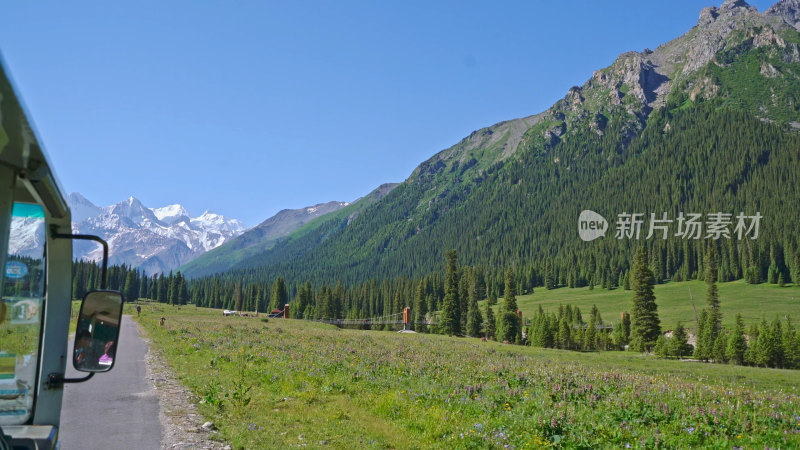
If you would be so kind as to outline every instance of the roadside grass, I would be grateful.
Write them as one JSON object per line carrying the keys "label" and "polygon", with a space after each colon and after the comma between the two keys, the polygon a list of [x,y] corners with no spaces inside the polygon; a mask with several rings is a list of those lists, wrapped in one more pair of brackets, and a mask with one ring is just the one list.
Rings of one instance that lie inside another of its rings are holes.
{"label": "roadside grass", "polygon": [[78,314],[79,314],[81,304],[81,300],[72,300],[71,305],[71,310],[69,328],[69,335],[72,336],[76,331]]}
{"label": "roadside grass", "polygon": [[[638,446],[746,448],[800,446],[800,371],[768,369],[662,360],[639,354],[620,352],[582,353],[504,345],[471,339],[430,335],[350,330],[299,320],[223,317],[219,310],[151,304],[144,307],[138,319],[184,383],[195,394],[201,412],[217,425],[220,435],[235,448],[318,447],[347,448],[503,448],[574,447],[584,448]],[[159,326],[159,318],[166,317],[165,326]]]}
{"label": "roadside grass", "polygon": [[[758,322],[763,316],[770,320],[778,316],[788,315],[800,321],[800,288],[790,285],[782,288],[776,285],[766,284],[750,285],[741,280],[724,283],[718,283],[724,326],[732,326],[737,313],[741,313],[746,325]],[[592,305],[596,304],[605,322],[617,322],[622,311],[631,311],[633,292],[619,288],[612,290],[608,290],[597,287],[591,291],[588,287],[580,288],[557,288],[550,291],[538,286],[532,294],[517,296],[518,307],[523,313],[523,317],[532,317],[541,305],[547,313],[556,311],[560,304],[578,306],[584,315],[590,313]],[[686,282],[671,282],[654,286],[659,315],[663,329],[671,329],[680,321],[690,328],[694,329],[695,317],[692,302],[692,296],[698,313],[705,307],[706,283],[697,280]],[[497,301],[502,304],[502,298]]]}

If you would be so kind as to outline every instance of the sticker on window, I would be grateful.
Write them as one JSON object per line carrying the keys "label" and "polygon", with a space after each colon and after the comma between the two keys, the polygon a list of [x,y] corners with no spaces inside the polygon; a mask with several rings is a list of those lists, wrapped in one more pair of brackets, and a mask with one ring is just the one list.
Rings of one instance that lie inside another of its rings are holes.
{"label": "sticker on window", "polygon": [[19,261],[9,261],[6,265],[6,277],[10,279],[19,279],[24,278],[28,274],[29,270],[27,265]]}

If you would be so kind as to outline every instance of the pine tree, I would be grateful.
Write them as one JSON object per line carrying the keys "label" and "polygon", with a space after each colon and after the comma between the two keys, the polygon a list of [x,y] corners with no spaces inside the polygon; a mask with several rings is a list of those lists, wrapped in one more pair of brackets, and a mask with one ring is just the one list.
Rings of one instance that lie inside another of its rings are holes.
{"label": "pine tree", "polygon": [[72,291],[73,299],[81,299],[85,296],[84,271],[84,263],[75,264],[75,272],[73,273],[72,286]]}
{"label": "pine tree", "polygon": [[678,323],[671,338],[669,339],[667,353],[670,356],[678,357],[678,358],[691,353],[691,347],[688,343],[688,336],[686,330],[681,322]]}
{"label": "pine tree", "polygon": [[782,343],[784,354],[784,363],[786,368],[798,368],[800,365],[800,345],[798,345],[798,334],[789,317],[787,315],[783,329]]}
{"label": "pine tree", "polygon": [[784,368],[785,359],[785,355],[783,343],[783,327],[781,321],[776,317],[773,321],[770,328],[770,333],[773,340],[773,351],[771,357],[772,367],[780,368]]}
{"label": "pine tree", "polygon": [[138,294],[139,288],[137,282],[136,272],[133,270],[129,270],[126,276],[123,292],[124,297],[130,301],[134,301],[138,298]]}
{"label": "pine tree", "polygon": [[179,305],[186,305],[188,301],[189,297],[188,284],[186,280],[183,276],[179,270],[176,274],[177,282],[177,296],[176,300]]}
{"label": "pine tree", "polygon": [[800,250],[798,250],[795,255],[794,262],[794,270],[793,277],[792,281],[793,281],[795,287],[800,287]]}
{"label": "pine tree", "polygon": [[552,264],[548,262],[545,269],[545,289],[550,290],[555,288],[556,283],[554,275],[553,270]]}
{"label": "pine tree", "polygon": [[472,284],[469,293],[469,297],[467,315],[466,332],[468,336],[474,337],[478,337],[480,336],[483,318],[478,305],[478,286],[476,281],[473,276]]}
{"label": "pine tree", "polygon": [[597,346],[596,347],[597,333],[596,327],[597,325],[596,320],[596,316],[592,315],[589,320],[583,338],[583,349],[587,351],[592,351],[596,350]]}
{"label": "pine tree", "polygon": [[537,334],[537,345],[544,348],[551,348],[555,347],[556,331],[552,325],[555,321],[554,317],[545,315],[540,306],[537,324],[538,325]]}
{"label": "pine tree", "polygon": [[427,313],[427,303],[425,287],[425,283],[421,280],[417,285],[414,307],[415,324],[414,327],[415,331],[422,333],[427,332],[427,325],[425,324]]}
{"label": "pine tree", "polygon": [[716,257],[712,246],[708,246],[704,261],[704,279],[707,285],[706,301],[707,305],[706,322],[703,327],[702,345],[703,351],[703,359],[713,359],[717,361],[721,361],[725,359],[725,340],[721,337],[722,327],[722,315],[720,305],[718,289],[716,283],[717,274]]}
{"label": "pine tree", "polygon": [[747,347],[744,354],[744,361],[746,365],[758,365],[758,357],[757,352],[759,333],[759,328],[757,324],[752,324],[749,329],[747,335],[749,337],[749,341],[747,341]]}
{"label": "pine tree", "polygon": [[712,359],[717,363],[723,363],[727,362],[726,349],[727,339],[728,341],[729,337],[725,332],[721,332],[716,338],[713,344],[712,351]]}
{"label": "pine tree", "polygon": [[556,339],[557,347],[560,349],[570,349],[572,346],[571,328],[569,323],[566,318],[562,317],[558,323],[558,329]]}
{"label": "pine tree", "polygon": [[233,309],[237,311],[242,311],[242,303],[243,299],[242,292],[242,286],[240,282],[237,282],[234,287],[233,302]]}
{"label": "pine tree", "polygon": [[627,312],[623,312],[622,317],[622,331],[624,339],[625,345],[629,344],[631,332],[631,315]]}
{"label": "pine tree", "polygon": [[283,311],[284,305],[288,304],[288,294],[285,282],[282,277],[277,277],[274,283],[272,288],[270,310],[275,310],[279,309]]}
{"label": "pine tree", "polygon": [[504,307],[507,311],[516,312],[518,308],[516,301],[516,289],[515,274],[513,268],[509,268],[506,272],[505,277],[504,300]]}
{"label": "pine tree", "polygon": [[[297,297],[296,308],[296,313],[298,318],[302,318],[306,317],[306,310],[311,306],[312,298],[312,289],[311,285],[308,280],[298,291]],[[259,294],[262,292],[259,286]]]}
{"label": "pine tree", "polygon": [[653,348],[653,352],[656,356],[663,357],[669,356],[668,351],[668,343],[666,339],[663,335],[659,335],[657,339]]}
{"label": "pine tree", "polygon": [[167,302],[171,305],[175,305],[176,301],[176,280],[174,276],[172,271],[170,271],[166,284],[167,288],[167,296],[166,294]]}
{"label": "pine tree", "polygon": [[148,278],[147,276],[143,271],[139,286],[138,298],[144,299],[148,298],[148,290],[147,292],[148,284]]}
{"label": "pine tree", "polygon": [[215,276],[214,280],[213,295],[212,293],[213,299],[213,305],[212,307],[217,309],[222,308],[222,295],[219,277]]}
{"label": "pine tree", "polygon": [[778,284],[778,276],[781,271],[781,269],[778,261],[779,257],[779,251],[773,242],[770,246],[770,264],[768,270],[768,282],[771,284]]}
{"label": "pine tree", "polygon": [[622,324],[621,322],[617,322],[614,326],[612,332],[612,339],[613,343],[617,349],[623,349],[627,342],[626,338],[625,340]]}
{"label": "pine tree", "polygon": [[647,254],[645,248],[641,246],[635,255],[633,269],[633,287],[634,295],[631,316],[631,340],[633,351],[650,351],[661,333],[660,322],[658,315],[655,296],[653,292],[653,276],[647,262]]}
{"label": "pine tree", "polygon": [[704,277],[707,285],[707,290],[706,299],[709,310],[709,315],[713,317],[712,322],[712,326],[709,330],[711,340],[715,340],[721,330],[722,315],[721,313],[718,289],[716,285],[716,272],[715,259],[711,246],[706,253],[705,269],[705,273]]}
{"label": "pine tree", "polygon": [[521,326],[519,318],[516,312],[517,311],[515,274],[513,268],[508,268],[505,277],[504,302],[501,311],[501,325],[500,330],[503,341],[513,342],[517,342],[521,331]]}
{"label": "pine tree", "polygon": [[334,309],[333,305],[332,292],[328,285],[324,285],[320,288],[319,295],[319,299],[317,317],[331,319],[336,318]]}
{"label": "pine tree", "polygon": [[743,365],[745,362],[744,356],[747,349],[747,342],[744,335],[745,330],[743,320],[741,314],[737,314],[734,328],[727,342],[726,355],[728,360],[738,365]]}
{"label": "pine tree", "polygon": [[471,279],[470,273],[465,266],[461,272],[459,279],[459,289],[458,293],[459,303],[459,307],[460,329],[466,332],[469,308]]}
{"label": "pine tree", "polygon": [[697,323],[696,344],[693,358],[705,361],[710,358],[711,349],[709,347],[709,339],[707,338],[708,330],[707,332],[708,316],[708,309],[704,308],[700,314]]}
{"label": "pine tree", "polygon": [[768,367],[772,366],[775,354],[775,340],[766,318],[762,317],[758,327],[758,337],[754,347],[754,363],[759,366]]}
{"label": "pine tree", "polygon": [[476,267],[473,272],[473,281],[475,292],[476,297],[478,301],[482,300],[487,297],[486,289],[486,285],[484,273],[483,269],[480,267]]}
{"label": "pine tree", "polygon": [[445,280],[445,294],[442,311],[440,325],[441,332],[450,336],[460,334],[461,330],[460,325],[458,291],[458,279],[457,256],[456,251],[452,250],[447,252],[446,256],[447,260]]}
{"label": "pine tree", "polygon": [[487,304],[486,319],[487,326],[486,327],[486,339],[496,340],[496,320],[494,315],[493,310],[491,305]]}

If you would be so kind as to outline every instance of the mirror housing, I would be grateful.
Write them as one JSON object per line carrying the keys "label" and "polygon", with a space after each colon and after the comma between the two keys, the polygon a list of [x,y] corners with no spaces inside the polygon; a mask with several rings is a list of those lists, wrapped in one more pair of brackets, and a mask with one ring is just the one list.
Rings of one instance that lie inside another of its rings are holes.
{"label": "mirror housing", "polygon": [[77,322],[73,355],[73,366],[77,371],[94,373],[110,371],[113,367],[118,343],[124,299],[120,291],[102,290],[92,290],[86,294],[82,302]]}

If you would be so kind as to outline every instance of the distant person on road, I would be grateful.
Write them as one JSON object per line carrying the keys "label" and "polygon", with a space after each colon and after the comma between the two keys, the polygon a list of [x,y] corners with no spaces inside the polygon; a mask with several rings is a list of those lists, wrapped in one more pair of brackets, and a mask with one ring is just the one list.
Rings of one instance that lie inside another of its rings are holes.
{"label": "distant person on road", "polygon": [[138,304],[136,307],[137,315],[137,317],[140,316],[141,308],[140,304],[139,306]]}

